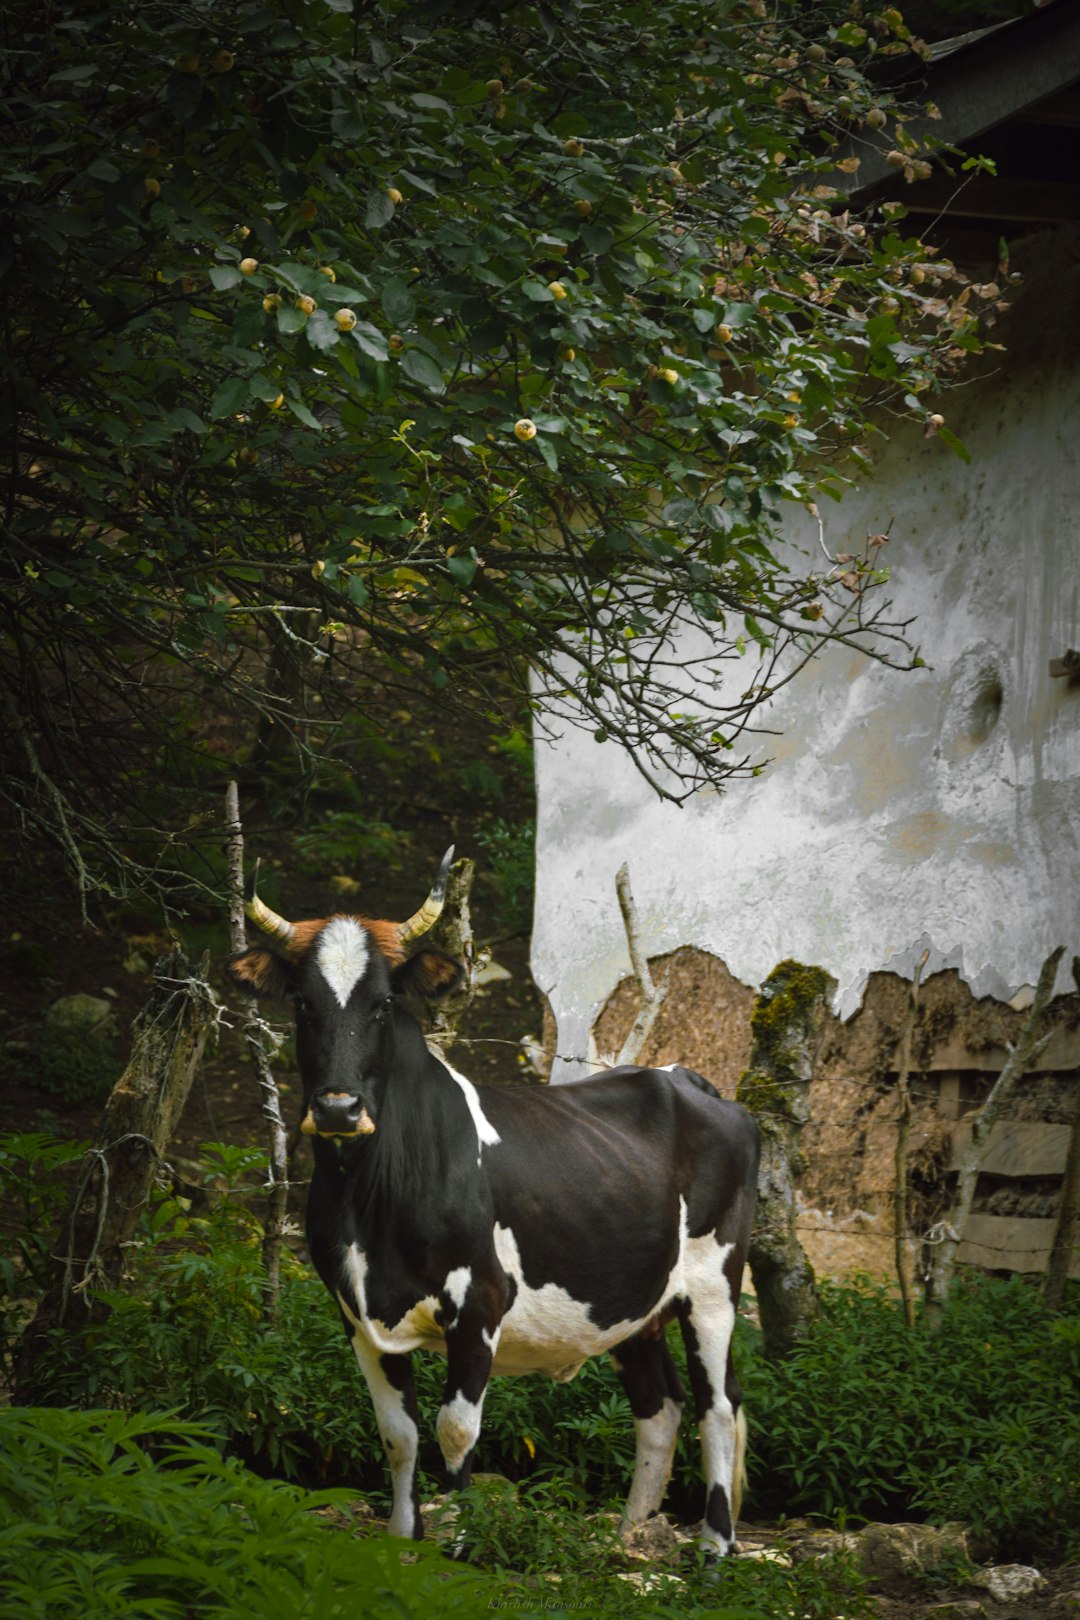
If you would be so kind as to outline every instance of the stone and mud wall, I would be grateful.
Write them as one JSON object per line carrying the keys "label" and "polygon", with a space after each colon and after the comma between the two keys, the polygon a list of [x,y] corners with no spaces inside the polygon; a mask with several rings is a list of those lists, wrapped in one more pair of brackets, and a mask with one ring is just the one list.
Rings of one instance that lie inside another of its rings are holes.
{"label": "stone and mud wall", "polygon": [[[897,1051],[908,1008],[909,984],[895,973],[872,973],[858,1011],[845,1021],[830,1012],[810,1088],[810,1114],[800,1142],[805,1163],[798,1181],[798,1234],[817,1274],[836,1277],[859,1271],[890,1278],[894,1271],[893,1204],[897,1110]],[[1044,1272],[1055,1228],[1072,1120],[1080,1100],[1080,992],[1057,996],[1047,1015],[1051,1038],[992,1134],[959,1259],[985,1269],[1025,1273]],[[916,1276],[920,1275],[926,1235],[948,1214],[959,1153],[970,1134],[970,1116],[986,1097],[1024,1021],[1024,1008],[974,994],[955,971],[934,973],[922,987],[912,1055],[908,1194],[911,1247]],[[725,1096],[732,1096],[749,1060],[754,993],[711,954],[685,946],[650,963],[655,978],[668,983],[668,996],[639,1062],[684,1063],[709,1076]],[[633,979],[622,980],[603,1009],[593,1030],[593,1054],[601,1059],[619,1049],[638,1008],[638,989]],[[1080,1277],[1080,1257],[1071,1272]]]}

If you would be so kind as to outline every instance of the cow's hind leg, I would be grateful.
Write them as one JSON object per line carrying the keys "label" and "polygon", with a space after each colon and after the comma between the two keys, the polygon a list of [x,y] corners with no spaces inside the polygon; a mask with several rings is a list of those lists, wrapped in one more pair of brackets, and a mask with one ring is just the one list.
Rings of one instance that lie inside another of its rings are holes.
{"label": "cow's hind leg", "polygon": [[421,1539],[423,1535],[416,1475],[418,1440],[417,1402],[410,1355],[380,1354],[359,1329],[350,1336],[372,1397],[378,1429],[386,1452],[392,1479],[393,1505],[388,1527],[389,1534],[407,1539]]}
{"label": "cow's hind leg", "polygon": [[710,1286],[691,1298],[679,1316],[687,1350],[688,1371],[699,1425],[706,1487],[706,1506],[700,1541],[707,1554],[718,1557],[727,1554],[733,1545],[740,1498],[745,1444],[745,1422],[741,1410],[741,1390],[732,1368],[731,1343],[736,1307],[726,1276],[717,1287],[715,1273]]}
{"label": "cow's hind leg", "polygon": [[635,1468],[621,1528],[625,1532],[659,1511],[670,1476],[685,1395],[662,1332],[659,1336],[636,1336],[621,1343],[612,1353],[612,1360],[629,1401],[634,1418],[636,1437]]}

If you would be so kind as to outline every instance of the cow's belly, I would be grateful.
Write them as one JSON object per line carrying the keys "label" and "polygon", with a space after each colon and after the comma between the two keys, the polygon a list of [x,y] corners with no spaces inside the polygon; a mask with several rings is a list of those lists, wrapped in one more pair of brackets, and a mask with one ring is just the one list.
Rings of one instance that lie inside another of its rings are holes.
{"label": "cow's belly", "polygon": [[[493,1373],[500,1375],[544,1374],[561,1381],[572,1379],[588,1359],[607,1352],[643,1328],[657,1313],[686,1292],[686,1264],[697,1243],[687,1240],[685,1204],[680,1200],[680,1230],[675,1262],[667,1278],[659,1281],[643,1314],[603,1326],[596,1324],[588,1300],[579,1300],[555,1282],[532,1287],[525,1281],[517,1242],[510,1227],[494,1226],[494,1245],[500,1264],[516,1286],[512,1303],[493,1336]],[[347,1252],[345,1268],[357,1310],[339,1291],[338,1298],[350,1323],[381,1353],[403,1354],[422,1348],[446,1355],[446,1346],[437,1294],[419,1301],[392,1325],[373,1317],[367,1308],[367,1261],[356,1245]],[[462,1301],[471,1275],[466,1267],[448,1277],[445,1290]]]}
{"label": "cow's belly", "polygon": [[503,1317],[493,1357],[493,1373],[503,1375],[542,1373],[561,1381],[572,1379],[586,1360],[609,1350],[639,1330],[680,1291],[684,1242],[680,1242],[677,1263],[651,1302],[647,1314],[601,1327],[593,1320],[588,1302],[576,1299],[558,1284],[547,1283],[533,1289],[524,1281],[517,1243],[511,1229],[495,1226],[495,1249],[505,1272],[514,1279],[516,1290],[511,1308]]}

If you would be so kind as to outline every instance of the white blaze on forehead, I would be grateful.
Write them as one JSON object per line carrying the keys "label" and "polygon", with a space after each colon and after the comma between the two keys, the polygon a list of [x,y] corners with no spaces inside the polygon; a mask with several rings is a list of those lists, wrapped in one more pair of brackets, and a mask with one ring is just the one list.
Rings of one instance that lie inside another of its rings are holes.
{"label": "white blaze on forehead", "polygon": [[370,957],[367,934],[361,925],[351,918],[340,916],[331,919],[318,936],[315,961],[342,1008],[346,1006],[354,988],[367,969]]}

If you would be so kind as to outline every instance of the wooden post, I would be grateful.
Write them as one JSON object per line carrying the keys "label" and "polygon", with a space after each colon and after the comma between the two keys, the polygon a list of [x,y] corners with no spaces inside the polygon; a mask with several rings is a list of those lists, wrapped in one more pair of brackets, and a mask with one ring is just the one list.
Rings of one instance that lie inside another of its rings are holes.
{"label": "wooden post", "polygon": [[49,1397],[36,1383],[40,1352],[50,1332],[58,1327],[78,1328],[102,1314],[104,1308],[93,1298],[94,1289],[116,1287],[123,1278],[125,1250],[130,1243],[197,1073],[208,1032],[216,1021],[218,1006],[205,980],[207,960],[194,967],[178,949],[157,961],[150,998],[134,1022],[131,1058],[109,1098],[65,1215],[45,1292],[20,1343],[13,1379],[14,1404],[30,1404]]}
{"label": "wooden post", "polygon": [[[1061,1190],[1054,1236],[1051,1248],[1044,1288],[1044,1299],[1051,1308],[1058,1309],[1062,1304],[1071,1264],[1080,1236],[1080,1087],[1073,1098],[1073,1117]],[[1073,956],[1071,965],[1074,980],[1080,990],[1080,958]]]}
{"label": "wooden post", "polygon": [[907,1148],[911,1116],[911,1103],[909,1087],[912,1043],[918,1012],[919,991],[922,972],[929,958],[929,950],[925,950],[915,968],[910,989],[907,1015],[899,1044],[897,1084],[898,1104],[898,1120],[895,1162],[894,1218],[895,1240],[895,1263],[906,1325],[912,1329],[915,1324],[914,1292],[907,1246]]}
{"label": "wooden post", "polygon": [[1049,1035],[1040,1037],[1046,1005],[1050,999],[1064,947],[1059,947],[1044,961],[1032,1005],[1019,1037],[987,1098],[973,1119],[971,1137],[962,1157],[952,1206],[947,1219],[939,1223],[940,1230],[927,1272],[927,1298],[925,1318],[930,1329],[940,1328],[951,1286],[956,1256],[970,1212],[978,1176],[993,1126],[1018,1084],[1049,1040]]}
{"label": "wooden post", "polygon": [[[276,1318],[280,1289],[280,1256],[287,1220],[288,1187],[288,1137],[281,1111],[279,1092],[270,1065],[267,1043],[268,1031],[254,997],[242,997],[242,1032],[262,1096],[262,1111],[268,1127],[270,1166],[266,1217],[263,1241],[263,1261],[266,1278],[265,1314],[268,1320]],[[244,853],[237,784],[234,780],[227,785],[225,807],[230,942],[233,953],[243,950],[246,944],[244,901]]]}

